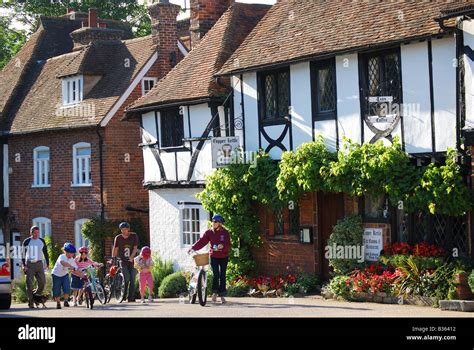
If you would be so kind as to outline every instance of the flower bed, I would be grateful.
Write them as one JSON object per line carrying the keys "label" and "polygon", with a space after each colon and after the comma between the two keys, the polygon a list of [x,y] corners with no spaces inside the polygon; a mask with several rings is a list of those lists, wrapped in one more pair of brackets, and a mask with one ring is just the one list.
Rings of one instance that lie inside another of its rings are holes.
{"label": "flower bed", "polygon": [[242,295],[242,291],[246,289],[247,291],[246,295],[257,297],[273,297],[277,296],[281,297],[308,294],[317,290],[319,286],[319,279],[314,275],[299,273],[301,274],[295,274],[289,273],[284,275],[276,275],[266,276],[262,275],[254,277],[242,276],[236,278],[229,283],[229,289],[232,295],[235,289],[238,289]]}
{"label": "flower bed", "polygon": [[422,243],[412,246],[405,243],[394,243],[384,248],[384,254],[379,259],[379,263],[374,263],[363,269],[356,269],[346,275],[338,276],[332,279],[328,287],[324,289],[323,296],[347,300],[407,304],[429,306],[437,305],[439,300],[448,299],[454,299],[458,293],[456,278],[461,271],[470,271],[469,266],[459,260],[447,262],[442,258],[446,253],[443,249],[426,243]]}

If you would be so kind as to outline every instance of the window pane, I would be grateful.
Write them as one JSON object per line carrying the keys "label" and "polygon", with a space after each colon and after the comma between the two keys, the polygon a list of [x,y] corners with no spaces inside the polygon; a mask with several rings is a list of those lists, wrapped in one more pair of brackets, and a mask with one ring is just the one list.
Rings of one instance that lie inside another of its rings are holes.
{"label": "window pane", "polygon": [[275,209],[274,212],[274,235],[278,236],[279,235],[283,235],[284,233],[284,220],[283,209],[281,208],[279,209]]}
{"label": "window pane", "polygon": [[263,117],[267,119],[271,119],[276,117],[276,106],[275,85],[276,87],[275,75],[271,74],[266,75],[264,80],[265,104],[265,111]]}
{"label": "window pane", "polygon": [[76,155],[81,156],[90,156],[91,154],[91,148],[89,147],[85,147],[83,148],[77,148],[76,151]]}
{"label": "window pane", "polygon": [[329,67],[318,69],[318,77],[317,75],[318,83],[318,98],[319,112],[335,111],[335,84],[333,70]]}
{"label": "window pane", "polygon": [[175,108],[171,109],[162,111],[160,115],[161,123],[161,147],[174,147],[183,145],[184,131],[183,119],[179,112],[179,108]]}
{"label": "window pane", "polygon": [[37,159],[49,159],[49,151],[38,151],[37,154]]}
{"label": "window pane", "polygon": [[398,55],[394,53],[385,56],[385,82],[384,86],[385,94],[394,98],[394,102],[399,102],[400,80],[400,69]]}
{"label": "window pane", "polygon": [[379,88],[380,82],[380,73],[379,58],[377,57],[373,57],[368,59],[368,81],[369,95],[372,96],[379,96],[381,92]]}
{"label": "window pane", "polygon": [[279,72],[278,79],[278,99],[279,113],[278,117],[283,117],[289,114],[289,71]]}

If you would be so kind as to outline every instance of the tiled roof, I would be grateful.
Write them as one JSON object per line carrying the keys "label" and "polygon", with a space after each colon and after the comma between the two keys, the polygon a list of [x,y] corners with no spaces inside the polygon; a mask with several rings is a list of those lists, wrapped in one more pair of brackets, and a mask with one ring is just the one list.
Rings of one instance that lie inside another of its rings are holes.
{"label": "tiled roof", "polygon": [[[32,132],[51,129],[73,128],[97,125],[106,115],[120,97],[130,85],[137,74],[149,60],[156,50],[151,36],[122,41],[98,41],[77,51],[52,58],[42,63],[37,63],[39,74],[19,108],[11,125],[10,132],[14,134]],[[100,72],[104,75],[86,96],[85,94],[82,102],[72,108],[66,109],[60,108],[62,101],[62,94],[61,79],[57,78],[65,73],[80,70],[87,73],[92,66],[95,73]],[[128,58],[130,64],[129,68],[125,63]]]}
{"label": "tiled roof", "polygon": [[185,101],[189,101],[217,97],[228,92],[226,88],[216,82],[214,75],[268,10],[270,6],[238,3],[234,3],[222,16],[201,41],[181,62],[153,87],[151,91],[131,105],[127,110],[132,110],[146,106],[155,105],[165,105]]}
{"label": "tiled roof", "polygon": [[306,58],[369,47],[439,34],[441,30],[434,18],[439,16],[442,9],[447,7],[447,1],[350,1],[346,0],[336,1],[314,0],[281,0],[275,4],[221,69],[219,74],[227,74]]}

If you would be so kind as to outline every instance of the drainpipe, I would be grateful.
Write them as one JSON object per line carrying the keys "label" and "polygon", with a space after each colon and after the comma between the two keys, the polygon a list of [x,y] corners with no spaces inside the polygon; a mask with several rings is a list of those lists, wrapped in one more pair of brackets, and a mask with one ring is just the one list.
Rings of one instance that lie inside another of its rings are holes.
{"label": "drainpipe", "polygon": [[98,136],[99,142],[99,160],[100,192],[100,215],[102,222],[105,218],[104,195],[104,181],[103,160],[103,138],[100,131],[100,125],[98,125],[96,129],[96,132]]}

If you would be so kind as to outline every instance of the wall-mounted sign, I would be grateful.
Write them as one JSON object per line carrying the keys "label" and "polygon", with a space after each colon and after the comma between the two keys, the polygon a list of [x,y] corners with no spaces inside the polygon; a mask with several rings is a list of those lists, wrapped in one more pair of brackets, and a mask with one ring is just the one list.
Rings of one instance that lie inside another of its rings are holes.
{"label": "wall-mounted sign", "polygon": [[230,164],[237,159],[239,155],[242,151],[240,143],[239,137],[234,136],[232,137],[216,137],[211,139],[212,158],[213,168],[219,168],[224,167]]}
{"label": "wall-mounted sign", "polygon": [[383,230],[380,228],[365,228],[363,236],[363,242],[365,250],[365,261],[377,261],[380,255],[381,250],[383,250]]}
{"label": "wall-mounted sign", "polygon": [[393,102],[393,96],[369,96],[368,100],[369,100],[370,103],[389,103]]}
{"label": "wall-mounted sign", "polygon": [[398,115],[392,114],[388,115],[382,116],[368,116],[369,121],[372,123],[393,123],[395,120],[397,116]]}

